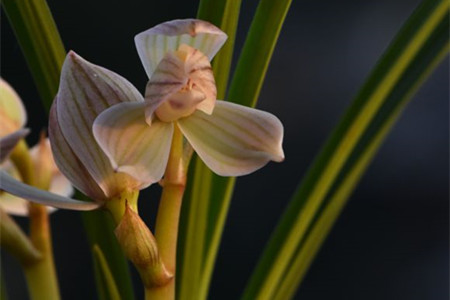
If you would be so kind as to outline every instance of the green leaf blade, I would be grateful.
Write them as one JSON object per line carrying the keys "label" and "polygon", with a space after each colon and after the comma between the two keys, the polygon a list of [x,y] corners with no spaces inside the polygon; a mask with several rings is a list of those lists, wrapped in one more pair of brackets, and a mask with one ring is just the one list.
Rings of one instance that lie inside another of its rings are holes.
{"label": "green leaf blade", "polygon": [[292,296],[324,239],[359,179],[397,118],[401,110],[411,97],[414,90],[436,64],[436,57],[442,58],[442,53],[448,50],[448,3],[441,1],[426,1],[416,11],[402,29],[364,85],[360,92],[317,158],[298,189],[264,252],[263,256],[254,272],[243,299],[288,299]]}
{"label": "green leaf blade", "polygon": [[[99,210],[88,212],[82,212],[82,220],[85,228],[89,243],[92,247],[97,246],[102,252],[109,266],[109,268],[117,285],[121,299],[128,300],[134,300],[134,293],[131,280],[131,277],[127,261],[114,234],[113,234],[115,226],[113,221],[108,212]],[[99,296],[109,294],[104,289],[102,282],[97,280],[97,288]],[[99,269],[95,269],[96,273],[95,274],[96,278],[101,278],[102,274],[98,273]]]}
{"label": "green leaf blade", "polygon": [[[235,178],[224,178],[214,174],[200,161],[195,163],[194,176],[189,176],[188,185],[184,200],[180,230],[181,236],[179,242],[179,272],[184,270],[185,274],[178,282],[178,299],[189,299],[193,297],[197,299],[206,299],[211,278],[234,187]],[[255,105],[275,46],[284,20],[292,0],[273,1],[269,0],[262,0],[259,4],[233,78],[228,96],[226,100],[249,106]],[[210,21],[219,26],[228,33],[229,39],[213,63],[213,67],[216,77],[219,98],[225,94],[231,60],[240,1],[217,1],[205,0],[200,3],[198,18]],[[184,280],[190,284],[199,284],[199,294],[189,294],[181,290]],[[249,73],[254,74],[251,85],[247,80]],[[195,235],[195,241],[191,241],[186,237]],[[254,57],[255,47],[257,47],[259,55]],[[188,253],[196,253],[195,258],[189,257]],[[187,279],[188,274],[201,280],[191,278]],[[192,249],[203,249],[197,252]],[[202,244],[199,248],[194,244]],[[195,217],[188,218],[188,214]]]}
{"label": "green leaf blade", "polygon": [[27,1],[21,0],[17,1],[13,0],[3,0],[2,4],[21,47],[32,74],[43,103],[47,111],[49,110],[54,97],[57,91],[59,82],[59,75],[65,56],[65,50],[49,8],[46,1],[38,0]]}
{"label": "green leaf blade", "polygon": [[291,4],[292,0],[281,0],[277,1],[267,0],[261,0],[259,3],[241,54],[239,58],[229,91],[228,100],[240,104],[253,107],[256,105],[273,52],[286,16]]}
{"label": "green leaf blade", "polygon": [[106,259],[102,251],[99,246],[95,244],[92,251],[93,252],[94,266],[96,268],[97,280],[98,281],[97,285],[102,285],[103,287],[99,293],[99,298],[105,300],[111,299],[112,300],[120,300],[121,298],[113,276],[110,269]]}

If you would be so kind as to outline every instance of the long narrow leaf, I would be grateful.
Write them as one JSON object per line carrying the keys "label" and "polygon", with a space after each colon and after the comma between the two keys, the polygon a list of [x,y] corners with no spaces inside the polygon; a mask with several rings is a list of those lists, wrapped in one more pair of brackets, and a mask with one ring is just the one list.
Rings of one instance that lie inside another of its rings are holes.
{"label": "long narrow leaf", "polygon": [[273,52],[286,16],[291,4],[292,0],[280,0],[276,1],[270,0],[260,0],[240,57],[230,86],[229,95],[229,101],[252,107],[256,105]]}
{"label": "long narrow leaf", "polygon": [[[205,299],[207,294],[214,260],[205,262],[205,251],[206,232],[209,210],[209,195],[212,173],[199,158],[195,157],[189,175],[188,186],[185,194],[180,223],[180,235],[178,247],[177,299]],[[220,27],[228,36],[227,41],[213,61],[213,65],[219,100],[224,98],[228,81],[232,56],[241,0],[206,1],[199,2],[198,18],[208,21]],[[206,272],[203,270],[206,263]]]}
{"label": "long narrow leaf", "polygon": [[[189,177],[187,190],[184,202],[180,229],[185,228],[180,241],[183,246],[178,249],[183,255],[181,269],[186,273],[182,280],[188,280],[188,285],[198,285],[200,289],[200,294],[194,294],[202,299],[206,297],[211,277],[234,187],[235,178],[226,178],[214,175],[202,162],[197,159],[193,165],[195,175]],[[285,17],[290,6],[291,0],[274,1],[270,0],[261,0],[259,4],[243,49],[226,99],[244,105],[255,106],[265,75]],[[202,19],[218,21],[217,10],[224,11],[222,26],[237,24],[238,7],[234,0],[229,0],[226,7],[231,9],[233,13],[229,15],[227,9],[219,10],[226,5],[208,1],[201,1],[198,17]],[[225,63],[214,62],[214,69],[219,89],[219,96],[225,94],[227,74],[222,73],[224,66],[229,65],[229,61]],[[195,240],[190,240],[189,236],[195,236]],[[201,275],[197,275],[200,264]],[[180,294],[180,299],[184,299],[184,294]],[[229,39],[233,37],[228,30]],[[231,61],[231,52],[227,58]],[[192,276],[187,279],[188,273]],[[253,74],[250,79],[248,74]],[[187,259],[191,263],[186,263]]]}
{"label": "long narrow leaf", "polygon": [[448,50],[448,13],[449,3],[445,1],[425,1],[409,19],[377,66],[315,161],[293,198],[269,243],[253,275],[244,295],[243,299],[288,299],[292,296],[331,227],[352,191],[403,108],[424,78]]}
{"label": "long narrow leaf", "polygon": [[[233,77],[228,94],[227,100],[241,104],[255,107],[273,51],[277,42],[281,28],[291,4],[292,0],[281,0],[277,1],[265,0],[261,0],[257,8],[255,16],[253,20]],[[212,174],[211,188],[208,201],[210,208],[208,215],[207,232],[205,248],[205,262],[208,269],[205,269],[205,276],[211,276],[213,266],[219,247],[219,245],[234,188],[235,178],[228,178],[222,177]],[[258,51],[258,55],[252,55],[250,54]],[[250,79],[250,82],[243,80],[245,78]],[[247,74],[252,74],[251,79]]]}
{"label": "long narrow leaf", "polygon": [[110,269],[107,261],[103,253],[98,245],[94,245],[92,252],[93,252],[94,265],[97,270],[96,274],[98,275],[97,280],[101,282],[96,283],[99,285],[103,285],[102,293],[99,296],[100,299],[105,300],[120,300],[121,298],[113,276]]}
{"label": "long narrow leaf", "polygon": [[[66,54],[63,45],[53,18],[45,0],[2,0],[2,5],[6,12],[23,52],[32,73],[43,103],[48,112],[54,97],[58,89],[61,67]],[[113,234],[114,226],[107,214],[101,211],[96,211],[83,214],[84,223],[91,245],[98,244],[103,251],[110,265],[115,280],[119,285],[119,290],[123,299],[134,299],[133,291],[127,263],[120,248],[117,243]]]}
{"label": "long narrow leaf", "polygon": [[44,105],[48,111],[58,88],[59,80],[59,75],[65,55],[65,51],[60,37],[54,21],[46,1],[40,0],[2,0],[2,4],[21,47],[30,69]]}
{"label": "long narrow leaf", "polygon": [[[122,299],[134,299],[134,295],[128,264],[113,232],[115,226],[113,221],[106,211],[96,210],[97,211],[83,212],[82,215],[83,224],[86,229],[88,240],[90,245],[97,245],[102,251],[109,265],[109,267],[119,290]],[[99,296],[108,292],[104,290],[105,285],[97,285],[98,292]],[[103,275],[98,273],[96,268],[96,279]]]}
{"label": "long narrow leaf", "polygon": [[[402,101],[397,103],[389,113],[389,117],[382,121],[383,125],[378,128],[376,135],[370,136],[370,144],[359,145],[365,150],[361,154],[354,153],[349,161],[348,165],[343,171],[338,182],[327,197],[324,206],[316,216],[316,220],[312,224],[308,233],[296,253],[288,271],[276,293],[274,299],[288,299],[292,297],[307,271],[314,258],[346,203],[350,195],[368,166],[386,136],[399,117],[403,109],[408,103],[409,99],[413,96],[414,92],[422,82],[443,58],[448,54],[449,48],[449,44],[445,40],[448,33],[441,35],[441,53],[438,53],[439,49],[428,51],[429,54],[434,53],[429,57],[421,57],[426,61],[417,63],[419,68],[428,67],[428,69],[408,71],[406,75],[420,76],[414,86],[409,87],[413,89],[402,96]],[[391,93],[397,97],[404,92],[400,86]],[[413,78],[401,79],[409,86]],[[441,28],[444,33],[446,28]],[[448,29],[448,21],[446,25]]]}

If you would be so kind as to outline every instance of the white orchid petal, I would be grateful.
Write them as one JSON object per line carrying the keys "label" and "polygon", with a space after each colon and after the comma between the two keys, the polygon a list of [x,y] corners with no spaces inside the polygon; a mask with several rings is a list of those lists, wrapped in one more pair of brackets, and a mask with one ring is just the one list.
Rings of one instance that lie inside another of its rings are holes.
{"label": "white orchid petal", "polygon": [[0,208],[4,210],[7,214],[18,216],[27,216],[28,214],[28,208],[29,202],[23,199],[5,192],[0,192]]}
{"label": "white orchid petal", "polygon": [[69,52],[63,66],[58,95],[57,118],[62,133],[67,143],[85,167],[107,196],[113,196],[122,189],[138,183],[130,183],[120,175],[116,176],[106,156],[96,143],[92,133],[92,125],[96,117],[105,109],[115,104],[123,102],[143,102],[143,98],[130,82],[113,72],[88,62],[73,52]]}
{"label": "white orchid petal", "polygon": [[[8,214],[19,216],[28,216],[28,204],[29,202],[23,199],[2,191],[0,191],[0,208],[4,210]],[[0,165],[0,168],[9,174],[14,178],[21,181],[20,173],[14,165],[9,159]]]}
{"label": "white orchid petal", "polygon": [[[51,175],[51,179],[49,191],[59,195],[69,197],[73,195],[74,190],[71,184],[64,175],[61,174],[57,168],[53,160],[48,139],[45,139],[30,149],[30,154],[35,165],[36,166],[45,164],[45,168],[48,168]],[[17,216],[28,216],[29,212],[29,201],[15,196],[5,192],[0,192],[0,207],[9,214]],[[11,161],[7,161],[0,166],[0,167],[14,178],[20,181],[20,174]],[[57,210],[53,207],[47,206],[48,214]],[[38,172],[40,177],[44,172]]]}
{"label": "white orchid petal", "polygon": [[156,119],[150,127],[146,122],[144,111],[144,105],[137,103],[122,103],[112,107],[105,111],[95,120],[93,130],[95,138],[100,146],[109,158],[116,171],[124,172],[135,178],[138,178],[143,184],[142,188],[160,180],[164,173],[170,150],[171,140],[173,132],[173,124],[161,122]]}
{"label": "white orchid petal", "polygon": [[186,44],[201,51],[211,60],[222,46],[227,38],[225,33],[213,25],[205,21],[193,19],[186,19],[182,20],[176,20],[163,23],[156,26],[135,36],[135,41],[138,53],[148,76],[150,78],[159,63],[167,52],[177,50],[181,44]]}
{"label": "white orchid petal", "polygon": [[282,149],[283,127],[281,123],[276,117],[269,113],[247,107],[223,101],[217,101],[216,106],[211,116],[197,110],[193,115],[178,121],[179,127],[196,152],[210,169],[221,176],[239,176],[248,174],[260,168],[271,160],[280,162],[284,159],[284,154]]}
{"label": "white orchid petal", "polygon": [[27,135],[29,134],[30,130],[28,129],[21,129],[16,131],[1,138],[0,139],[0,163],[2,163],[8,156],[14,148],[19,141]]}
{"label": "white orchid petal", "polygon": [[27,120],[26,111],[22,102],[20,98],[13,88],[5,81],[0,78],[0,117],[1,121],[0,126],[0,136],[10,133],[24,126]]}
{"label": "white orchid petal", "polygon": [[71,197],[74,193],[75,192],[73,187],[71,183],[63,174],[59,173],[56,173],[52,178],[52,180],[50,184],[49,192],[55,193],[55,194],[67,197]]}
{"label": "white orchid petal", "polygon": [[39,163],[45,164],[45,168],[48,169],[53,172],[57,167],[54,162],[53,156],[51,150],[50,142],[49,142],[48,138],[42,137],[41,135],[41,140],[35,145],[29,149],[29,153],[35,165]]}
{"label": "white orchid petal", "polygon": [[[30,154],[32,158],[33,162],[35,166],[41,165],[41,169],[43,167],[47,168],[51,175],[49,191],[56,194],[69,197],[73,195],[74,190],[69,180],[61,173],[56,164],[53,157],[50,143],[49,138],[46,138],[34,146],[30,150]],[[46,166],[42,166],[45,162]]]}
{"label": "white orchid petal", "polygon": [[18,197],[26,199],[32,202],[44,205],[51,206],[58,208],[85,211],[97,209],[101,206],[96,203],[77,200],[61,196],[45,191],[41,190],[25,184],[15,179],[5,172],[0,170],[0,189],[5,191]]}
{"label": "white orchid petal", "polygon": [[58,101],[56,98],[51,108],[49,118],[49,137],[54,160],[59,169],[72,183],[76,188],[93,199],[99,201],[104,200],[106,197],[103,192],[70,147],[63,136],[57,120],[57,109]]}
{"label": "white orchid petal", "polygon": [[[20,216],[25,217],[29,215],[29,201],[23,199],[5,192],[0,192],[0,208],[4,210],[7,214],[16,216]],[[47,206],[47,213],[54,213],[57,209],[53,207]]]}

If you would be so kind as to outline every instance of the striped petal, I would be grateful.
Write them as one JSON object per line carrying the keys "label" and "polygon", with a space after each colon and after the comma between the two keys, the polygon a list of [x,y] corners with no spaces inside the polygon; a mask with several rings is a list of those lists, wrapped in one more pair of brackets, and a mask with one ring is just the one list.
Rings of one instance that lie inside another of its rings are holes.
{"label": "striped petal", "polygon": [[[19,216],[28,216],[28,201],[21,198],[15,196],[6,192],[0,191],[0,208],[4,210],[8,214]],[[21,177],[19,172],[13,163],[9,159],[0,165],[0,168],[6,172],[15,179],[20,181]]]}
{"label": "striped petal", "polygon": [[0,163],[4,161],[8,156],[14,148],[19,141],[27,135],[31,131],[28,129],[21,129],[12,133],[0,138]]}
{"label": "striped petal", "polygon": [[176,52],[168,52],[161,61],[150,79],[147,85],[145,100],[147,104],[146,109],[146,113],[147,123],[151,124],[153,114],[156,109],[156,115],[162,120],[166,122],[170,122],[189,115],[197,109],[201,110],[208,114],[212,114],[216,98],[216,89],[214,77],[211,66],[207,57],[199,51],[183,43]]}
{"label": "striped petal", "polygon": [[170,150],[171,142],[173,131],[173,123],[167,123],[155,120],[150,127],[145,121],[144,106],[140,103],[122,103],[112,107],[104,112],[95,120],[93,130],[95,138],[100,146],[109,158],[114,169],[117,171],[126,173],[135,178],[139,179],[143,184],[141,188],[145,187],[160,180],[164,173]]}
{"label": "striped petal", "polygon": [[58,94],[57,119],[60,129],[65,140],[84,167],[101,188],[107,197],[113,196],[125,188],[133,188],[140,184],[133,179],[125,177],[121,174],[115,173],[107,157],[96,143],[92,133],[92,126],[95,119],[102,111],[115,104],[123,102],[143,102],[142,97],[133,85],[116,73],[90,63],[81,58],[73,52],[69,52],[63,66]]}
{"label": "striped petal", "polygon": [[50,143],[48,138],[41,138],[40,143],[34,146],[30,149],[30,154],[32,158],[35,169],[41,173],[50,173],[49,191],[56,194],[69,197],[73,195],[74,190],[68,179],[61,173],[56,164],[52,155]]}
{"label": "striped petal", "polygon": [[[28,209],[29,201],[19,197],[13,195],[6,192],[0,192],[0,207],[7,213],[11,215],[20,216],[28,216]],[[62,196],[69,197],[73,195],[74,191],[73,187],[70,183],[64,176],[61,175],[54,178],[53,179],[50,187],[49,192]],[[56,211],[56,208],[48,206],[47,207],[48,214]]]}
{"label": "striped petal", "polygon": [[[29,201],[19,197],[13,195],[6,192],[0,191],[0,208],[4,210],[7,214],[18,216],[28,216],[29,208],[28,210]],[[15,179],[20,181],[20,175],[18,171],[15,167],[10,161],[7,161],[1,165],[1,169],[6,172]],[[53,207],[47,207],[49,213],[54,212],[56,209]]]}
{"label": "striped petal", "polygon": [[182,20],[176,20],[163,23],[156,26],[135,36],[135,41],[138,53],[148,76],[150,78],[159,63],[168,51],[176,51],[181,44],[186,44],[201,51],[211,60],[222,46],[227,38],[227,35],[215,26],[205,21],[193,19],[186,19]]}
{"label": "striped petal", "polygon": [[212,171],[221,176],[239,176],[248,174],[264,166],[270,160],[281,162],[285,157],[282,149],[283,127],[279,119],[269,113],[243,106],[223,101],[217,101],[216,106],[212,115],[208,115],[198,110],[189,117],[179,120],[178,123],[181,130],[199,156]]}
{"label": "striped petal", "polygon": [[208,114],[211,114],[214,108],[217,94],[216,86],[214,76],[211,65],[206,56],[201,52],[184,44],[180,46],[179,51],[186,53],[186,71],[189,78],[195,86],[201,90],[205,97],[205,99],[196,106],[196,108]]}
{"label": "striped petal", "polygon": [[185,72],[184,62],[173,52],[168,52],[158,65],[150,80],[147,83],[145,94],[145,100],[146,104],[145,113],[148,125],[151,125],[154,111],[166,100],[172,95],[176,93],[186,84],[188,79]]}
{"label": "striped petal", "polygon": [[0,170],[0,189],[14,195],[28,200],[32,202],[44,205],[51,206],[58,208],[85,211],[97,209],[101,206],[96,203],[77,200],[61,196],[45,191],[41,190],[25,184],[17,180],[4,171]]}
{"label": "striped petal", "polygon": [[17,130],[25,125],[27,118],[26,112],[22,102],[20,98],[11,86],[7,82],[0,78],[0,137],[4,136]]}
{"label": "striped petal", "polygon": [[89,197],[97,201],[102,201],[106,199],[106,195],[104,193],[71,148],[62,134],[60,127],[57,120],[57,115],[58,97],[54,101],[50,111],[49,120],[49,138],[54,160],[59,169],[70,181],[76,188]]}

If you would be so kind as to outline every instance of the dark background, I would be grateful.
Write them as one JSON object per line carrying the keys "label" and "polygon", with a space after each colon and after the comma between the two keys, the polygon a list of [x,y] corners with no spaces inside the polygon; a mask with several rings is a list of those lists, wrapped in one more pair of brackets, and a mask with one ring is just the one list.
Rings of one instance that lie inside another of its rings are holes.
{"label": "dark background", "polygon": [[[238,180],[215,270],[210,299],[237,299],[287,201],[315,155],[374,65],[403,23],[418,4],[417,0],[387,1],[299,1],[293,2],[273,57],[261,95],[258,107],[277,115],[285,125],[285,163],[279,164],[271,163],[260,171]],[[301,286],[296,299],[448,299],[449,265],[448,182],[449,151],[448,118],[449,75],[447,58],[419,91],[398,122],[360,183]],[[144,91],[146,76],[134,47],[134,35],[161,22],[178,18],[195,17],[198,1],[161,1],[141,0],[81,1],[49,1],[67,50],[72,49],[88,60],[117,72]],[[63,299],[96,299],[96,292],[91,273],[92,267],[79,213],[68,211],[60,211],[52,215],[54,248]],[[36,142],[40,130],[45,124],[37,92],[18,45],[2,11],[1,28],[1,75],[15,88],[26,104],[33,133],[28,140],[31,145]],[[14,260],[3,252],[2,263],[11,299],[27,299],[22,273]],[[257,1],[244,1],[237,39],[238,53],[246,35]],[[152,187],[140,202],[140,208],[150,225],[153,221],[159,192],[158,187]],[[136,293],[140,299],[142,292],[136,277]]]}

